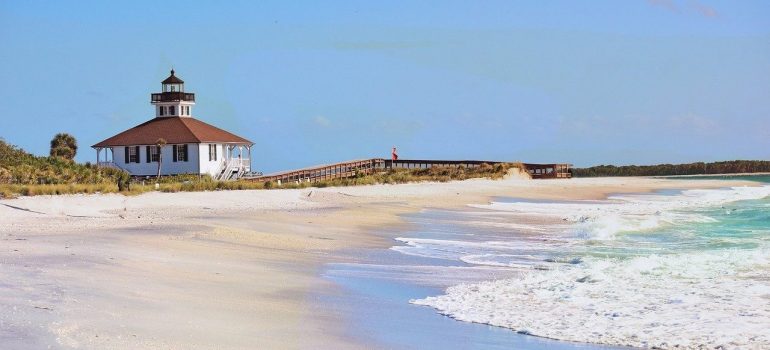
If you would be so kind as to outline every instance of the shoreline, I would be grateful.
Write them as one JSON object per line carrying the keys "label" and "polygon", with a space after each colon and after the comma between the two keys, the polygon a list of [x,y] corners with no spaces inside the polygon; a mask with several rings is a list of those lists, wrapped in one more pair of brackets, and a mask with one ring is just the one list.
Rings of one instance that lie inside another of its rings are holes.
{"label": "shoreline", "polygon": [[[494,195],[538,199],[600,199],[617,192],[647,192],[661,189],[708,188],[758,184],[745,181],[706,180],[688,181],[651,178],[594,178],[563,180],[469,180],[457,182],[297,189],[293,190],[150,193],[128,198],[121,195],[79,195],[28,197],[0,201],[0,235],[10,248],[0,253],[0,276],[14,287],[0,286],[0,311],[19,310],[0,316],[6,325],[0,332],[0,340],[9,345],[20,341],[68,347],[103,348],[211,348],[250,348],[258,338],[260,347],[297,348],[322,345],[326,348],[354,348],[361,346],[344,335],[344,323],[334,310],[319,310],[311,295],[337,293],[339,287],[319,276],[324,264],[356,260],[348,252],[353,249],[392,247],[390,239],[373,233],[378,226],[405,224],[399,215],[427,208],[458,208],[473,203],[487,203]],[[25,322],[35,327],[20,326]]]}
{"label": "shoreline", "polygon": [[669,175],[651,176],[657,178],[689,178],[712,177],[741,177],[762,176],[766,176],[770,175],[770,172],[756,172],[754,173],[729,173],[707,174],[703,174],[681,175]]}

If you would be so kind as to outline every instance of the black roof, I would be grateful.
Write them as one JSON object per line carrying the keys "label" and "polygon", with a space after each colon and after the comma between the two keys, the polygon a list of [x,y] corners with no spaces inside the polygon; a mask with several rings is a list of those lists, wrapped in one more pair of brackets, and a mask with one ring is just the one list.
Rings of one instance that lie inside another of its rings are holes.
{"label": "black roof", "polygon": [[175,76],[175,72],[173,69],[170,71],[171,75],[169,77],[162,81],[162,84],[182,84],[185,82],[184,81]]}

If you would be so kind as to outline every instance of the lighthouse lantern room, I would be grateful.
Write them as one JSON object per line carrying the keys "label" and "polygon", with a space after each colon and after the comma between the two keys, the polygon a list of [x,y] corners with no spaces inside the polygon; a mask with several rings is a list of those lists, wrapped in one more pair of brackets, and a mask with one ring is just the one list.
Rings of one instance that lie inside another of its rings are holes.
{"label": "lighthouse lantern room", "polygon": [[151,93],[151,102],[155,107],[156,117],[188,117],[192,116],[191,112],[192,108],[195,104],[195,93],[184,93],[184,81],[176,76],[174,70],[172,69],[169,77],[162,81],[162,93]]}

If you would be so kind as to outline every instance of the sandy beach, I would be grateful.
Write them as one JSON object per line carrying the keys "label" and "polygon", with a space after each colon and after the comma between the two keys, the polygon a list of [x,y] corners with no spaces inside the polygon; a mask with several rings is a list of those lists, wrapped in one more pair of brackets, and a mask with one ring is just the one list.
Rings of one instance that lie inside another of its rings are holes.
{"label": "sandy beach", "polygon": [[456,182],[291,190],[228,191],[189,193],[150,193],[137,196],[105,195],[39,196],[0,201],[0,341],[6,349],[48,348],[107,349],[286,349],[307,348],[350,349],[377,347],[346,337],[338,314],[313,300],[320,294],[335,295],[338,287],[318,275],[324,263],[348,261],[350,249],[393,246],[392,239],[371,233],[380,227],[402,225],[399,215],[429,208],[447,208],[486,203],[494,196],[540,199],[601,199],[612,193],[633,193],[659,190],[754,185],[750,182],[643,178],[603,178],[560,180],[528,180],[516,177],[503,180],[472,180]]}

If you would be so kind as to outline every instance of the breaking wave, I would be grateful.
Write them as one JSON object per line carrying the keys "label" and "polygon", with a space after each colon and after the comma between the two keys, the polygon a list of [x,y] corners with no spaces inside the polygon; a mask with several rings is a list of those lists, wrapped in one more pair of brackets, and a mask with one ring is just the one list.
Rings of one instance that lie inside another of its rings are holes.
{"label": "breaking wave", "polygon": [[460,320],[510,328],[522,333],[563,340],[644,347],[671,348],[770,348],[770,286],[770,200],[770,186],[758,187],[740,187],[712,190],[690,190],[672,194],[620,195],[598,202],[500,202],[474,207],[504,213],[516,212],[545,217],[568,224],[553,224],[550,230],[539,229],[532,235],[511,235],[506,239],[485,240],[482,235],[473,239],[443,239],[399,238],[405,245],[393,248],[405,253],[461,261],[470,265],[511,267],[525,270],[521,277],[449,287],[445,294],[412,301],[416,305],[431,306],[443,314]]}

